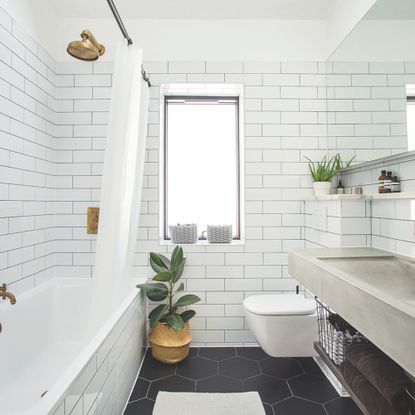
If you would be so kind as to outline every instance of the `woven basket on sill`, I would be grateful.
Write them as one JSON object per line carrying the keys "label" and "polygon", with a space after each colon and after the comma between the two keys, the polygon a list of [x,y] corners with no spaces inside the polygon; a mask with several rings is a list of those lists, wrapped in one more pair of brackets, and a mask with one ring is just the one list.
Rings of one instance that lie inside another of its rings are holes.
{"label": "woven basket on sill", "polygon": [[208,225],[207,228],[207,238],[209,243],[231,243],[233,237],[232,226],[232,225],[217,226],[215,225]]}
{"label": "woven basket on sill", "polygon": [[192,244],[196,243],[198,239],[197,226],[196,224],[178,224],[176,225],[170,225],[169,227],[171,239],[173,243],[178,244]]}

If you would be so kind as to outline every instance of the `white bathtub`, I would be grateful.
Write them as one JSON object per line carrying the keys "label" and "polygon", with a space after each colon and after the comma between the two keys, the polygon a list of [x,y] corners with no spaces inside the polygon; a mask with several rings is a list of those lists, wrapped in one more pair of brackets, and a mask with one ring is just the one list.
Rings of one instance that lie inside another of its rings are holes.
{"label": "white bathtub", "polygon": [[[102,310],[102,314],[107,316],[99,326],[90,319],[93,290],[91,279],[78,279],[55,279],[17,297],[17,304],[13,306],[5,302],[0,305],[0,321],[3,327],[0,337],[0,354],[1,358],[0,379],[0,414],[21,415],[36,415],[81,413],[87,414],[101,413],[107,404],[109,414],[121,414],[141,361],[145,343],[145,303],[135,286],[129,289],[123,301],[113,310]],[[115,386],[122,386],[111,402],[111,394]]]}

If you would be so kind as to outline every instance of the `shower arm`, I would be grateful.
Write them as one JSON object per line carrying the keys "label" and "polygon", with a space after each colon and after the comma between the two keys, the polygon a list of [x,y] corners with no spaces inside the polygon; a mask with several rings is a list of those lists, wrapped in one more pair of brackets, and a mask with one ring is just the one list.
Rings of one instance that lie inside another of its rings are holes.
{"label": "shower arm", "polygon": [[98,50],[99,55],[101,55],[103,54],[105,50],[103,46],[100,44],[98,42],[94,36],[90,31],[86,29],[87,30],[83,30],[81,34],[81,38],[85,40],[89,40],[92,45]]}
{"label": "shower arm", "polygon": [[[132,45],[134,43],[133,42],[128,33],[116,7],[113,0],[107,0],[107,2],[119,27],[120,30],[127,41],[128,45]],[[143,67],[142,65],[141,68],[141,74],[142,78],[148,85],[148,87],[151,87],[151,83],[149,78],[146,72]]]}

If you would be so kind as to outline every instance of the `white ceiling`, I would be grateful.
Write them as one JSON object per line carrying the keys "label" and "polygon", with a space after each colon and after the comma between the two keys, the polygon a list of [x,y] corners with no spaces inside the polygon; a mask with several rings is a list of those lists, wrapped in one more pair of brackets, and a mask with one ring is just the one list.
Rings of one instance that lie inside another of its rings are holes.
{"label": "white ceiling", "polygon": [[377,1],[365,17],[365,20],[415,20],[415,0],[377,0]]}
{"label": "white ceiling", "polygon": [[[327,18],[330,0],[115,0],[116,5],[122,17],[126,19],[216,19],[280,19],[311,20],[322,20]],[[110,18],[111,13],[106,0],[52,0],[59,17],[65,18]]]}

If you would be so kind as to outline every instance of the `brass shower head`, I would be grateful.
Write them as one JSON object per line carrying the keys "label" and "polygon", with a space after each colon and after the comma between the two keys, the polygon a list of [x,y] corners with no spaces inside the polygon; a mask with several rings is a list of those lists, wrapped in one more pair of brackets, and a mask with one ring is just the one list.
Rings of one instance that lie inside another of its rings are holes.
{"label": "brass shower head", "polygon": [[82,40],[73,41],[68,44],[67,51],[72,57],[85,61],[91,61],[98,60],[99,56],[103,55],[105,51],[105,47],[97,42],[97,41],[93,35],[89,30],[84,30],[81,34]]}

